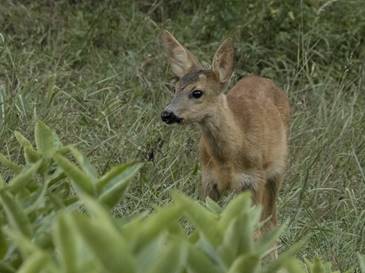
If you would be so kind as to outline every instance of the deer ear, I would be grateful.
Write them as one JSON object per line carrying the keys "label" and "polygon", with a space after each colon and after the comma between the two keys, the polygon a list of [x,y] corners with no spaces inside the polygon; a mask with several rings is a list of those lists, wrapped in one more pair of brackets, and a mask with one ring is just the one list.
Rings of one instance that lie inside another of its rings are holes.
{"label": "deer ear", "polygon": [[165,30],[161,35],[161,40],[164,47],[167,53],[172,70],[176,76],[180,78],[189,72],[195,69],[201,69],[201,66],[195,57],[176,40],[172,34]]}
{"label": "deer ear", "polygon": [[234,50],[233,46],[232,41],[231,39],[226,39],[220,46],[216,52],[214,57],[213,60],[212,68],[214,72],[215,72],[221,83],[225,83],[229,80],[231,76],[233,71],[234,61]]}

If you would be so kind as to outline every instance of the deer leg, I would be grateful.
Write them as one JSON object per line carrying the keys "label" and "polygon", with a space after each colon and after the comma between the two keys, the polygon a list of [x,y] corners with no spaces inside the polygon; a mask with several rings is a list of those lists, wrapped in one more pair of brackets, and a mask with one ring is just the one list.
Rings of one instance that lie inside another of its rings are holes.
{"label": "deer leg", "polygon": [[209,166],[209,165],[202,168],[202,175],[201,194],[201,198],[204,199],[209,196],[212,199],[216,201],[220,198],[220,193],[218,187],[218,182],[215,176],[214,175],[213,170],[212,170]]}
{"label": "deer leg", "polygon": [[280,175],[276,175],[276,176],[268,178],[265,185],[266,199],[265,197],[264,205],[266,208],[266,215],[263,216],[267,218],[271,217],[272,228],[273,226],[274,228],[277,224],[277,213],[276,202],[278,197],[278,193],[281,185],[282,180],[282,176]]}
{"label": "deer leg", "polygon": [[[259,205],[263,208],[261,209],[264,210],[263,203],[264,196],[265,192],[264,193],[265,185],[265,176],[263,172],[255,172],[254,174],[250,175],[251,179],[250,178],[251,183],[247,184],[248,183],[244,183],[246,189],[250,190],[251,194],[252,202],[255,205]],[[262,229],[257,229],[254,235],[254,238],[257,239],[262,237]],[[263,220],[263,211],[261,214],[261,220]]]}
{"label": "deer leg", "polygon": [[212,158],[207,151],[204,145],[200,141],[200,156],[202,173],[202,177],[200,195],[201,198],[204,199],[209,196],[212,199],[216,201],[219,199],[220,195],[220,191],[218,185],[219,182],[217,176],[216,172],[214,170],[214,166]]}
{"label": "deer leg", "polygon": [[[276,176],[268,178],[265,185],[265,197],[263,201],[263,208],[264,206],[263,212],[262,219],[269,219],[269,221],[264,227],[265,231],[267,231],[273,229],[277,224],[277,212],[276,203],[278,195],[282,180],[282,176],[280,175],[276,175]],[[270,253],[270,256],[274,259],[278,257],[277,244],[278,243],[274,243],[273,247],[274,249],[275,250]]]}
{"label": "deer leg", "polygon": [[257,172],[251,177],[253,178],[251,183],[250,190],[252,194],[252,198],[253,204],[262,206],[262,209],[264,209],[263,203],[265,192],[265,182],[266,184],[265,174],[262,172]]}

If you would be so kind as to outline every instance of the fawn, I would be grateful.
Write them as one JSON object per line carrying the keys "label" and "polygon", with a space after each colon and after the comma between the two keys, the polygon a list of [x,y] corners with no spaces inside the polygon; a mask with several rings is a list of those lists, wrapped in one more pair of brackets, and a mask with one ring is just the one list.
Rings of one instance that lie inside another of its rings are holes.
{"label": "fawn", "polygon": [[225,40],[217,50],[213,59],[212,69],[204,69],[197,59],[172,36],[167,30],[161,34],[161,39],[168,56],[173,73],[179,78],[175,88],[175,95],[170,103],[161,114],[162,120],[168,124],[177,123],[181,124],[198,123],[202,133],[199,146],[202,171],[202,197],[208,196],[215,200],[226,190],[238,191],[251,190],[254,203],[262,206],[262,220],[271,217],[270,226],[276,225],[276,200],[287,162],[288,147],[287,143],[290,108],[287,95],[270,80],[262,77],[251,75],[240,80],[226,95],[223,91],[233,72],[234,56],[234,51],[231,39]]}

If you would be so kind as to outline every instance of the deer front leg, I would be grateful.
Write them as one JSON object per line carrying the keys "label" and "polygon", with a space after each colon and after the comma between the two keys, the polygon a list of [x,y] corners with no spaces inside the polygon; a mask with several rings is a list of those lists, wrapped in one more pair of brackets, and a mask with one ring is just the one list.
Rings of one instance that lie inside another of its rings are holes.
{"label": "deer front leg", "polygon": [[215,200],[215,201],[219,199],[220,195],[218,184],[219,183],[216,172],[214,170],[214,166],[212,157],[208,153],[206,148],[202,141],[200,143],[200,159],[202,172],[201,191],[201,198],[204,199],[209,196],[211,199]]}
{"label": "deer front leg", "polygon": [[202,176],[201,195],[204,200],[208,196],[212,199],[216,201],[220,198],[220,193],[218,187],[218,182],[213,170],[211,169],[209,165],[202,168]]}

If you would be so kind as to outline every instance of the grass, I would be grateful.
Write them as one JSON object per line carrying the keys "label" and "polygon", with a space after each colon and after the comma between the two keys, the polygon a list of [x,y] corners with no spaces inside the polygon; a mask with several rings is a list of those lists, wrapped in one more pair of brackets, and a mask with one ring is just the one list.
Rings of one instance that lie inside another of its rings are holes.
{"label": "grass", "polygon": [[279,208],[281,222],[289,221],[289,226],[282,239],[284,248],[311,233],[311,238],[300,254],[305,258],[319,255],[332,262],[335,268],[342,270],[353,268],[357,252],[365,253],[365,90],[365,3],[361,0],[337,1],[227,1],[223,4],[206,1],[171,1],[163,0],[152,2],[144,0],[128,1],[15,1],[2,1],[0,12],[0,151],[18,162],[22,153],[12,132],[18,130],[31,137],[35,121],[41,119],[57,131],[65,143],[77,143],[102,172],[119,162],[138,160],[146,162],[123,206],[115,210],[116,214],[137,212],[169,201],[169,190],[176,188],[196,198],[200,175],[197,151],[199,132],[194,128],[167,127],[160,122],[159,114],[171,97],[169,85],[173,79],[158,39],[161,29],[168,28],[207,65],[222,39],[227,36],[234,37],[236,50],[236,71],[232,84],[239,78],[252,72],[274,79],[289,95],[293,111],[290,142],[290,165],[280,197]]}

